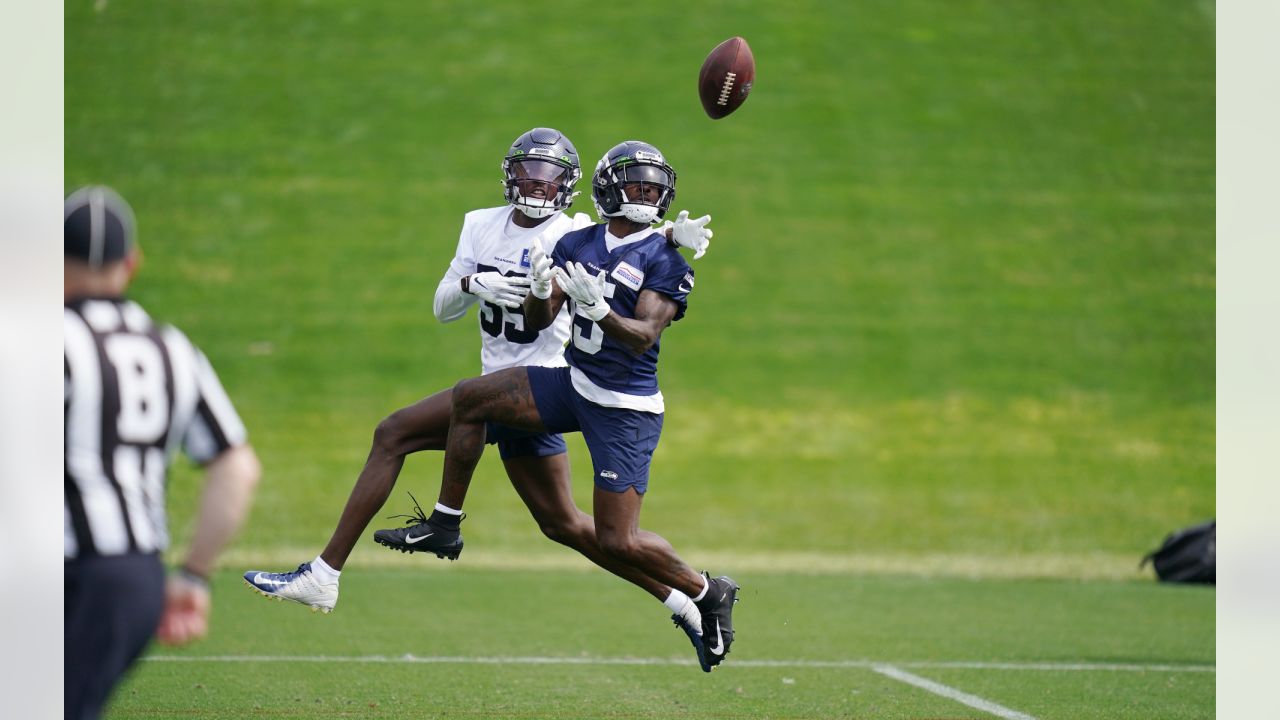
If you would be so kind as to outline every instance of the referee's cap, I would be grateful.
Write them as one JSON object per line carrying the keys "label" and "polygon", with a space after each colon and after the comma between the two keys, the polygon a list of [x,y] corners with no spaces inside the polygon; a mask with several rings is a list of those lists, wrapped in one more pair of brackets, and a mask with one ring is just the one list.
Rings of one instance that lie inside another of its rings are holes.
{"label": "referee's cap", "polygon": [[135,241],[135,223],[133,211],[127,202],[111,188],[98,184],[78,189],[64,200],[64,257],[85,260],[93,269],[124,259]]}

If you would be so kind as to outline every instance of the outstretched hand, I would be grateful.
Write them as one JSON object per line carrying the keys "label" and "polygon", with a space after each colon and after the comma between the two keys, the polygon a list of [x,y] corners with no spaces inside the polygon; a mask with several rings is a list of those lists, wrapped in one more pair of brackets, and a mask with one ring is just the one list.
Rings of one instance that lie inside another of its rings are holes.
{"label": "outstretched hand", "polygon": [[597,322],[609,313],[610,309],[604,298],[605,278],[605,271],[601,270],[597,275],[592,275],[580,262],[570,262],[564,268],[558,267],[554,268],[555,279],[565,293],[576,302],[580,311],[591,320]]}
{"label": "outstretched hand", "polygon": [[668,222],[664,229],[669,225],[672,232],[672,241],[678,246],[691,249],[695,251],[694,259],[700,259],[706,252],[714,232],[705,226],[711,221],[711,215],[705,215],[690,221],[688,210],[681,210],[674,223]]}

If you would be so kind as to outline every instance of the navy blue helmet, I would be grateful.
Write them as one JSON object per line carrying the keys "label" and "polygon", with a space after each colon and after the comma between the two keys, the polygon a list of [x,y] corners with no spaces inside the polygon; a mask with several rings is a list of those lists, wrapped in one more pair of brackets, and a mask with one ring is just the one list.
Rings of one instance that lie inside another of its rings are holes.
{"label": "navy blue helmet", "polygon": [[644,142],[631,140],[621,143],[610,149],[597,164],[592,181],[593,200],[599,216],[609,218],[622,216],[636,223],[651,224],[663,218],[675,196],[676,173],[656,147]]}

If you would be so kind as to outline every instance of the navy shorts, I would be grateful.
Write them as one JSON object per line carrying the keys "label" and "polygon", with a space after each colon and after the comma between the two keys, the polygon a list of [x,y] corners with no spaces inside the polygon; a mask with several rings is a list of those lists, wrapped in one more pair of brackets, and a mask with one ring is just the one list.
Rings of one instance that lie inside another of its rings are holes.
{"label": "navy shorts", "polygon": [[600,406],[585,399],[572,386],[569,367],[552,368],[528,367],[531,390],[542,421],[549,431],[557,433],[581,431],[592,458],[595,486],[613,492],[622,492],[632,487],[642,495],[647,491],[650,464],[661,434],[664,415],[633,410]]}
{"label": "navy shorts", "polygon": [[566,453],[567,449],[564,439],[559,433],[542,433],[526,431],[494,423],[486,423],[486,444],[497,444],[501,459],[505,460],[515,457],[543,457]]}

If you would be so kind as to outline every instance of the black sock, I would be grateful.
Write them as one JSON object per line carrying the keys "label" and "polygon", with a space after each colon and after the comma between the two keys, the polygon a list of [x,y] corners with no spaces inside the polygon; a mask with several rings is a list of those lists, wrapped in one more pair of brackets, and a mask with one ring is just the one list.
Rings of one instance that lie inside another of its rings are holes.
{"label": "black sock", "polygon": [[432,513],[428,520],[429,523],[443,528],[449,530],[458,530],[460,523],[464,516],[446,513],[434,508]]}

